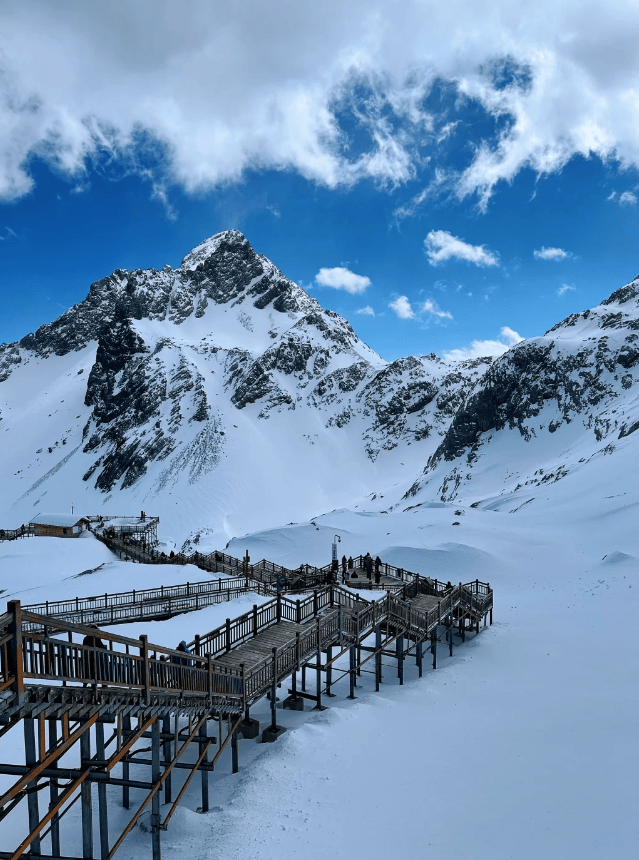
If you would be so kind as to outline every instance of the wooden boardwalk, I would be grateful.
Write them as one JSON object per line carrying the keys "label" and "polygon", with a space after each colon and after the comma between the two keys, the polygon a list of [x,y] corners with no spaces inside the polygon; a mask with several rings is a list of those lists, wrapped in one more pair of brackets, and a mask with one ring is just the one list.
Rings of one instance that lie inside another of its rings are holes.
{"label": "wooden boardwalk", "polygon": [[[272,741],[285,730],[277,724],[277,687],[290,678],[289,706],[299,708],[310,698],[320,709],[332,686],[337,661],[347,656],[349,669],[339,671],[348,680],[349,698],[355,698],[356,677],[364,665],[374,674],[376,690],[382,682],[382,657],[395,656],[399,683],[403,683],[405,659],[413,654],[421,677],[425,649],[429,649],[436,669],[437,643],[444,634],[452,655],[454,631],[462,638],[492,621],[493,593],[489,584],[476,581],[455,586],[384,565],[385,593],[369,600],[336,583],[313,587],[307,595],[276,594],[272,599],[208,632],[194,637],[188,655],[162,646],[85,626],[96,611],[107,616],[166,617],[167,609],[190,611],[216,592],[214,581],[39,605],[38,613],[11,600],[0,620],[0,736],[13,731],[15,749],[24,743],[24,764],[0,763],[0,773],[16,776],[16,783],[0,797],[0,821],[25,799],[28,807],[28,827],[15,851],[0,850],[0,860],[16,860],[28,851],[41,859],[67,857],[60,847],[60,821],[74,799],[81,799],[81,821],[84,859],[93,857],[93,811],[90,784],[98,783],[97,807],[102,860],[110,860],[147,807],[151,812],[152,860],[160,860],[160,839],[185,789],[174,795],[170,774],[186,769],[188,783],[198,771],[201,775],[202,810],[210,808],[208,775],[226,745],[230,746],[233,773],[239,769],[239,737],[256,737],[260,726],[250,715],[250,708],[268,693],[272,720],[262,733],[263,741]],[[143,789],[147,795],[123,831],[112,843],[109,830],[106,786],[121,787],[124,807],[130,807],[130,788]],[[238,590],[269,584],[252,578],[256,570],[279,577],[281,586],[298,587],[303,580],[303,567],[287,580],[278,566],[246,564],[235,584]],[[297,688],[297,671],[310,668],[316,680],[314,693]],[[79,767],[58,767],[58,759],[72,747],[79,748]],[[150,779],[132,779],[130,765],[148,765]],[[197,746],[196,762],[187,763],[180,758],[190,743]],[[151,739],[150,758],[135,750],[137,740]],[[39,804],[48,785],[48,811],[42,815]],[[324,568],[309,568],[309,581],[327,573]],[[230,557],[219,554],[215,563],[233,568]],[[105,721],[113,726],[111,737],[105,738]],[[160,816],[162,795],[169,811]],[[188,728],[180,727],[180,717],[188,719]],[[219,747],[211,759],[211,744]]]}

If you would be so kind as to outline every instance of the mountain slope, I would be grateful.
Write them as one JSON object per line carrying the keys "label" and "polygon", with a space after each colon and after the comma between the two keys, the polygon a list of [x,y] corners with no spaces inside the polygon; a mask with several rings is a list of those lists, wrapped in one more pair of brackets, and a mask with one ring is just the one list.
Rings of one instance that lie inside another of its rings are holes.
{"label": "mountain slope", "polygon": [[596,308],[570,316],[540,337],[522,342],[493,363],[457,411],[445,435],[423,471],[407,493],[407,497],[437,496],[443,500],[476,501],[484,496],[511,494],[534,496],[534,490],[583,469],[593,458],[618,454],[632,461],[637,437],[631,436],[639,427],[639,277],[610,296]]}

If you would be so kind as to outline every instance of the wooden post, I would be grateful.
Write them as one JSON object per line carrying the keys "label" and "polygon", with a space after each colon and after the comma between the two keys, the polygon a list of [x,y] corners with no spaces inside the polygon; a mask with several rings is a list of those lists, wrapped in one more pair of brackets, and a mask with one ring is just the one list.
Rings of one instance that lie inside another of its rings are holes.
{"label": "wooden post", "polygon": [[[93,830],[91,782],[85,779],[81,787],[81,809],[82,831],[83,855],[84,860],[92,860],[93,856]],[[81,766],[82,769],[90,766],[91,753],[90,738],[90,730],[85,730],[80,738]]]}
{"label": "wooden post", "polygon": [[421,678],[423,674],[423,643],[421,639],[417,644],[416,649],[416,662],[418,669],[418,676]]}
{"label": "wooden post", "polygon": [[[24,730],[25,762],[28,767],[34,767],[38,760],[37,756],[35,734],[35,721],[31,718],[24,718]],[[30,791],[27,795],[28,817],[29,830],[32,831],[36,829],[40,820],[38,798],[38,792],[34,791]],[[36,836],[31,843],[31,852],[35,854],[40,854],[41,850],[41,841],[40,836]],[[31,782],[27,784],[26,789],[35,789],[37,782],[37,778]]]}
{"label": "wooden post", "polygon": [[281,601],[281,592],[278,592],[276,599],[276,622],[280,624],[282,616]]}
{"label": "wooden post", "polygon": [[301,624],[301,608],[300,601],[298,598],[296,601],[296,622],[297,624]]}
{"label": "wooden post", "polygon": [[316,705],[314,710],[323,710],[326,708],[322,704],[321,698],[322,692],[321,661],[322,656],[321,645],[321,634],[320,619],[318,616],[317,621],[317,652],[316,675]]}
{"label": "wooden post", "polygon": [[141,682],[144,689],[144,703],[149,706],[150,703],[150,675],[149,668],[148,645],[148,638],[146,634],[144,634],[139,637],[140,641],[141,670]]}
{"label": "wooden post", "polygon": [[[100,839],[100,852],[101,860],[108,860],[109,850],[108,820],[107,803],[107,786],[105,782],[99,782],[97,787],[98,799],[98,808]],[[95,723],[96,743],[96,759],[103,761],[106,759],[104,736],[104,723],[99,721]]]}
{"label": "wooden post", "polygon": [[382,641],[381,626],[377,623],[375,630],[375,673],[376,691],[379,691],[380,685],[382,681]]}
{"label": "wooden post", "polygon": [[431,651],[433,659],[433,663],[432,666],[433,670],[437,670],[437,627],[431,633]]}
{"label": "wooden post", "polygon": [[449,656],[452,657],[453,655],[453,630],[452,619],[449,615],[447,627],[447,631],[449,646]]}
{"label": "wooden post", "polygon": [[257,605],[253,605],[252,616],[253,614],[253,636],[257,636],[258,632],[258,609]]}
{"label": "wooden post", "polygon": [[[156,791],[152,798],[151,821],[152,860],[161,860],[161,849],[160,838],[161,834],[160,825],[160,791]],[[151,780],[154,785],[160,780],[161,776],[160,753],[160,726],[159,719],[156,718],[152,724],[151,775]]]}
{"label": "wooden post", "polygon": [[[53,817],[51,824],[51,850],[53,855],[60,855],[60,836],[59,815],[57,812]],[[49,748],[53,749],[57,746],[58,740],[56,719],[49,719]],[[55,807],[58,797],[58,780],[54,778],[50,778],[50,808]],[[50,768],[54,770],[58,768],[58,763],[57,759],[50,764]]]}
{"label": "wooden post", "polygon": [[396,655],[398,667],[398,672],[399,684],[403,686],[404,680],[404,656],[403,652],[404,648],[403,643],[403,636],[399,636],[396,641]]}
{"label": "wooden post", "polygon": [[225,647],[227,653],[231,650],[231,619],[227,617],[225,625]]}
{"label": "wooden post", "polygon": [[22,613],[20,600],[8,601],[7,607],[8,611],[12,616],[11,629],[12,637],[9,644],[9,651],[8,655],[9,659],[9,676],[13,678],[11,688],[20,698],[24,693],[23,662],[22,633]]}

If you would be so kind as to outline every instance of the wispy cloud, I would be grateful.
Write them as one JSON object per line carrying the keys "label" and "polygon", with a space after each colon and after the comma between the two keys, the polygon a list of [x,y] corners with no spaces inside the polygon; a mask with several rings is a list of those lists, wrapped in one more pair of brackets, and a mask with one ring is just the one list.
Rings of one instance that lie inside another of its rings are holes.
{"label": "wispy cloud", "polygon": [[617,203],[621,206],[635,206],[638,201],[637,195],[631,191],[625,191],[620,194],[613,190],[607,198],[608,201]]}
{"label": "wispy cloud", "polygon": [[474,340],[470,346],[446,351],[443,354],[444,359],[451,362],[491,356],[498,356],[503,354],[510,348],[521,342],[524,338],[511,328],[505,325],[500,331],[499,339],[491,340]]}
{"label": "wispy cloud", "polygon": [[449,231],[438,230],[429,232],[424,242],[428,259],[431,264],[435,266],[452,259],[465,261],[481,267],[498,266],[498,258],[496,254],[488,250],[483,246],[472,245],[453,235]]}
{"label": "wispy cloud", "polygon": [[321,268],[315,278],[315,280],[319,285],[343,290],[351,294],[362,294],[371,284],[370,278],[356,274],[347,268],[343,267],[335,267],[333,268]]}
{"label": "wispy cloud", "polygon": [[452,313],[439,309],[433,301],[429,299],[422,304],[422,311],[427,314],[432,316],[439,320],[448,319],[453,319]]}
{"label": "wispy cloud", "polygon": [[401,319],[413,319],[416,315],[407,297],[408,296],[399,296],[398,298],[389,304],[389,306],[396,314]]}
{"label": "wispy cloud", "polygon": [[547,247],[543,246],[539,249],[534,249],[533,254],[534,258],[542,260],[557,261],[565,260],[573,256],[571,253],[563,249],[555,247]]}
{"label": "wispy cloud", "polygon": [[357,314],[371,316],[375,316],[375,312],[373,308],[370,306],[366,306],[362,308],[361,308],[356,311]]}
{"label": "wispy cloud", "polygon": [[7,226],[4,228],[6,231],[6,235],[3,235],[5,236],[0,235],[0,241],[4,241],[10,238],[18,238],[16,233],[14,232],[12,228],[11,228]]}
{"label": "wispy cloud", "polygon": [[557,296],[561,296],[570,291],[576,291],[576,286],[567,284],[562,284],[557,290]]}

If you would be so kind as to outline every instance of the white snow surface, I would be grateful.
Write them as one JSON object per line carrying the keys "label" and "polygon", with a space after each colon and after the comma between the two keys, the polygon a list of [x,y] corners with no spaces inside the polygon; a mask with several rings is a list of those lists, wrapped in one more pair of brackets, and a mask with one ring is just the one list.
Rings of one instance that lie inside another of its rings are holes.
{"label": "white snow surface", "polygon": [[[639,536],[634,525],[639,501],[631,471],[608,472],[609,457],[590,468],[586,493],[578,475],[545,488],[543,497],[511,514],[508,505],[469,508],[436,502],[393,512],[338,510],[298,525],[265,530],[233,541],[228,551],[238,555],[248,548],[254,560],[263,556],[288,565],[326,562],[334,534],[341,535],[340,554],[368,552],[413,570],[453,581],[488,580],[495,590],[495,622],[449,656],[440,644],[437,671],[428,668],[419,680],[412,660],[407,661],[406,684],[400,688],[392,661],[387,660],[381,692],[374,693],[371,676],[363,674],[356,701],[349,701],[346,681],[337,683],[327,711],[297,713],[278,709],[278,721],[290,730],[274,745],[240,741],[240,775],[231,776],[229,759],[224,754],[211,780],[212,812],[198,815],[199,796],[195,780],[162,840],[163,858],[271,858],[288,852],[309,858],[432,856],[446,860],[568,858],[591,860],[636,854],[639,837],[636,812],[639,794],[636,776],[639,651],[632,640],[639,587]],[[63,554],[41,592],[53,600],[88,581],[97,594],[120,582],[177,582],[188,578],[186,569],[117,563],[103,546],[89,537],[67,542],[35,538],[2,545],[2,572],[9,558],[12,582],[22,574],[28,583],[34,567]],[[165,622],[113,628],[132,637],[146,631],[151,641],[172,646],[245,611],[261,598],[250,596]],[[137,827],[117,854],[124,860],[150,857],[150,834]],[[115,789],[109,791],[112,834],[117,835],[128,819]],[[65,818],[67,854],[79,851],[79,811]],[[6,821],[0,824],[0,842],[13,846],[21,832]],[[264,726],[269,718],[265,700],[252,711]],[[87,577],[67,578],[102,563],[106,566]],[[14,756],[0,740],[0,759]]]}

